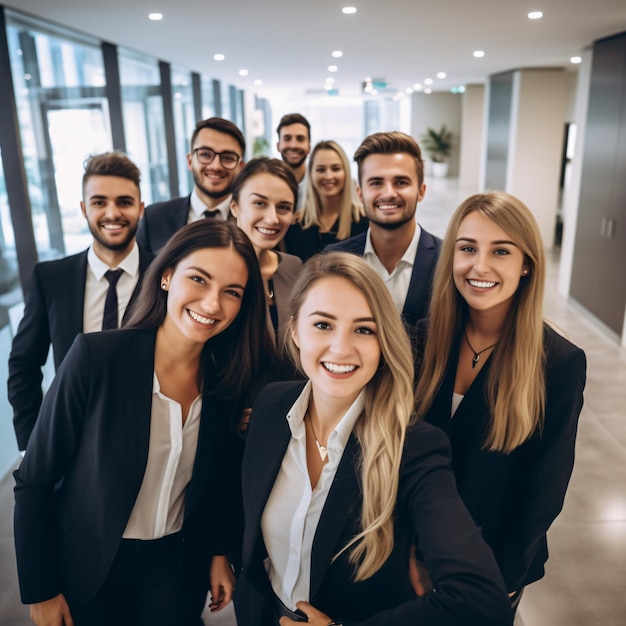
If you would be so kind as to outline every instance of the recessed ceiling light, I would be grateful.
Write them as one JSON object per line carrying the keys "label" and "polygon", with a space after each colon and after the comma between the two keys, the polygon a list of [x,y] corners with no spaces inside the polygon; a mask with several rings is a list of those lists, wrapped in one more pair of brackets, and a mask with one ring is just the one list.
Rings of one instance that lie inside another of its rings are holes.
{"label": "recessed ceiling light", "polygon": [[414,92],[414,89],[411,87],[409,87],[405,89],[405,92],[410,95]]}
{"label": "recessed ceiling light", "polygon": [[338,67],[335,65],[332,65],[328,66],[328,71],[331,72],[336,72],[338,71]]}
{"label": "recessed ceiling light", "polygon": [[343,56],[343,52],[339,50],[336,50],[332,52],[332,56],[335,58],[340,58]]}
{"label": "recessed ceiling light", "polygon": [[327,83],[333,84],[334,82],[334,78],[332,77],[327,77],[326,80]]}
{"label": "recessed ceiling light", "polygon": [[430,78],[428,78],[424,80],[424,84],[427,85],[431,85],[433,84],[433,80]]}
{"label": "recessed ceiling light", "polygon": [[243,77],[243,76],[247,76],[249,72],[248,71],[247,69],[240,69],[238,72],[239,75]]}
{"label": "recessed ceiling light", "polygon": [[458,92],[461,93],[465,93],[466,89],[464,85],[460,85],[458,88]]}
{"label": "recessed ceiling light", "polygon": [[582,58],[579,56],[574,56],[570,58],[570,62],[573,64],[579,64],[582,62]]}
{"label": "recessed ceiling light", "polygon": [[416,83],[413,85],[413,89],[416,91],[421,91],[422,89],[422,85],[420,83]]}
{"label": "recessed ceiling light", "polygon": [[534,11],[528,13],[528,18],[532,20],[540,19],[543,17],[543,13],[540,11]]}
{"label": "recessed ceiling light", "polygon": [[349,15],[350,14],[355,14],[357,11],[356,7],[347,6],[347,7],[342,8],[342,13]]}
{"label": "recessed ceiling light", "polygon": [[158,13],[154,12],[156,13],[149,13],[148,18],[153,21],[158,21],[162,20],[164,16],[163,15],[162,13]]}
{"label": "recessed ceiling light", "polygon": [[485,56],[485,52],[481,50],[477,50],[473,52],[473,56],[477,58],[481,58]]}
{"label": "recessed ceiling light", "polygon": [[222,61],[225,59],[225,55],[220,53],[218,53],[213,56],[213,57],[215,61]]}
{"label": "recessed ceiling light", "polygon": [[430,94],[432,93],[432,89],[428,88],[427,87],[424,91],[425,94]]}
{"label": "recessed ceiling light", "polygon": [[446,73],[444,72],[438,72],[436,76],[437,76],[438,79],[442,79],[446,78]]}
{"label": "recessed ceiling light", "polygon": [[258,87],[262,86],[263,82],[261,79],[257,79],[255,80],[254,81],[254,85]]}

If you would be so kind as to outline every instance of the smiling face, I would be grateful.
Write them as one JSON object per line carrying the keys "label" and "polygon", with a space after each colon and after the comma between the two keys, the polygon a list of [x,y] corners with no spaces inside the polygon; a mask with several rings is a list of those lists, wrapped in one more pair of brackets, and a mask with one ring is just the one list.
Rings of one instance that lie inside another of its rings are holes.
{"label": "smiling face", "polygon": [[254,175],[247,179],[237,194],[239,202],[231,201],[231,211],[237,219],[237,225],[248,235],[258,255],[259,251],[273,249],[283,238],[292,222],[295,202],[294,194],[287,183],[277,176],[265,172]]}
{"label": "smiling face", "polygon": [[346,176],[340,156],[334,150],[328,149],[318,149],[313,158],[312,170],[312,183],[314,188],[322,199],[336,196],[341,194],[345,184]]}
{"label": "smiling face", "polygon": [[424,196],[426,189],[425,184],[419,185],[415,157],[407,153],[383,154],[374,154],[367,156],[362,162],[360,170],[360,182],[357,193],[364,206],[365,211],[371,225],[390,230],[394,230],[408,224],[410,228],[414,228],[415,215],[417,204]]}
{"label": "smiling face", "polygon": [[94,249],[101,258],[103,249],[118,252],[128,251],[133,244],[139,220],[143,213],[144,205],[140,200],[140,192],[136,184],[129,179],[116,176],[107,176],[93,175],[88,178],[83,187],[83,201],[81,201],[81,210],[87,221],[89,229],[94,239]]}
{"label": "smiling face", "polygon": [[223,331],[233,322],[240,310],[244,291],[248,278],[248,270],[244,259],[232,248],[202,248],[191,253],[180,261],[174,270],[168,270],[162,275],[161,286],[168,291],[166,317],[162,326],[165,333],[176,341],[203,344],[209,339]]}
{"label": "smiling face", "polygon": [[283,126],[280,130],[277,148],[283,159],[291,168],[296,169],[302,166],[310,151],[310,140],[308,130],[304,124],[298,123]]}
{"label": "smiling face", "polygon": [[225,152],[235,154],[239,159],[243,158],[240,145],[232,135],[208,128],[204,128],[199,131],[192,147],[192,152],[187,155],[187,164],[200,197],[204,194],[209,198],[218,199],[224,198],[231,193],[232,182],[243,165],[243,160],[233,169],[227,169],[223,167],[220,157],[216,155],[212,162],[208,164],[200,163],[197,154],[197,149],[208,148],[219,153]]}
{"label": "smiling face", "polygon": [[522,277],[528,273],[528,267],[521,249],[512,240],[511,236],[494,222],[477,211],[473,211],[464,218],[459,227],[456,237],[453,265],[453,275],[456,288],[473,311],[494,314],[503,320],[508,313]]}
{"label": "smiling face", "polygon": [[363,293],[349,280],[336,276],[329,276],[318,280],[311,286],[299,310],[291,328],[293,340],[298,348],[303,371],[311,381],[315,402],[334,403],[346,410],[376,373],[381,357],[381,353],[376,324],[371,310]]}

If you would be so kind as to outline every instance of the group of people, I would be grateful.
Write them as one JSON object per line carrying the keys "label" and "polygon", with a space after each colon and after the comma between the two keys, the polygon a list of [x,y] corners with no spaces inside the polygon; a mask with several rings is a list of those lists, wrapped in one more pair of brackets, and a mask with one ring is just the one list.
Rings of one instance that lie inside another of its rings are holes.
{"label": "group of people", "polygon": [[[244,162],[245,140],[233,123],[215,117],[197,123],[187,160],[195,185],[192,195],[143,209],[137,169],[127,157],[112,152],[86,161],[81,206],[94,240],[85,253],[36,265],[9,363],[9,391],[18,443],[25,455],[15,474],[15,539],[21,595],[37,625],[199,624],[209,590],[212,610],[220,610],[233,598],[238,626],[285,626],[304,621],[317,625],[510,625],[525,586],[543,577],[547,557],[546,532],[561,509],[573,466],[575,438],[585,385],[586,355],[542,318],[545,262],[542,240],[533,215],[521,201],[501,191],[471,196],[453,214],[443,241],[419,227],[414,214],[426,191],[420,146],[400,131],[367,136],[354,155],[359,174],[353,184],[346,155],[335,141],[319,142],[308,159],[311,126],[300,114],[290,114],[278,126],[280,160],[263,157]],[[42,401],[40,372],[52,342],[57,374]]]}

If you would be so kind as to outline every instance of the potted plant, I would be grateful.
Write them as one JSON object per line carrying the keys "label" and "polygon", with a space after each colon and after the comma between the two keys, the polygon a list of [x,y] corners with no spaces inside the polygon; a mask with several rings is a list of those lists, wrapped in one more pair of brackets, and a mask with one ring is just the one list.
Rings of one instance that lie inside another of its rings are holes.
{"label": "potted plant", "polygon": [[448,166],[447,159],[450,155],[452,144],[452,131],[448,130],[444,124],[439,131],[429,127],[426,132],[421,138],[421,144],[423,148],[429,155],[432,162],[432,173],[434,177],[442,178],[447,175]]}

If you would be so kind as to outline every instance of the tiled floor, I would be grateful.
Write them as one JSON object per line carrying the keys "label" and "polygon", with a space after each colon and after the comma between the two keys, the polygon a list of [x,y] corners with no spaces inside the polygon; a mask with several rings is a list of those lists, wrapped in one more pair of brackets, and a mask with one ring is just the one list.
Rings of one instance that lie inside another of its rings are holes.
{"label": "tiled floor", "polygon": [[[521,604],[520,613],[525,626],[623,626],[626,622],[626,470],[626,351],[577,305],[557,295],[558,255],[552,254],[550,262],[545,314],[586,351],[588,359],[588,376],[584,407],[580,420],[575,469],[562,513],[549,532],[550,557],[545,578],[527,589]],[[0,483],[0,625],[5,626],[26,626],[29,622],[27,609],[19,604],[12,539],[12,478],[8,474]],[[418,212],[418,221],[429,231],[441,236],[451,213],[462,198],[469,194],[460,192],[453,181],[428,180],[428,193]],[[209,622],[213,625],[232,626],[232,613],[226,612],[219,619],[215,615]]]}

